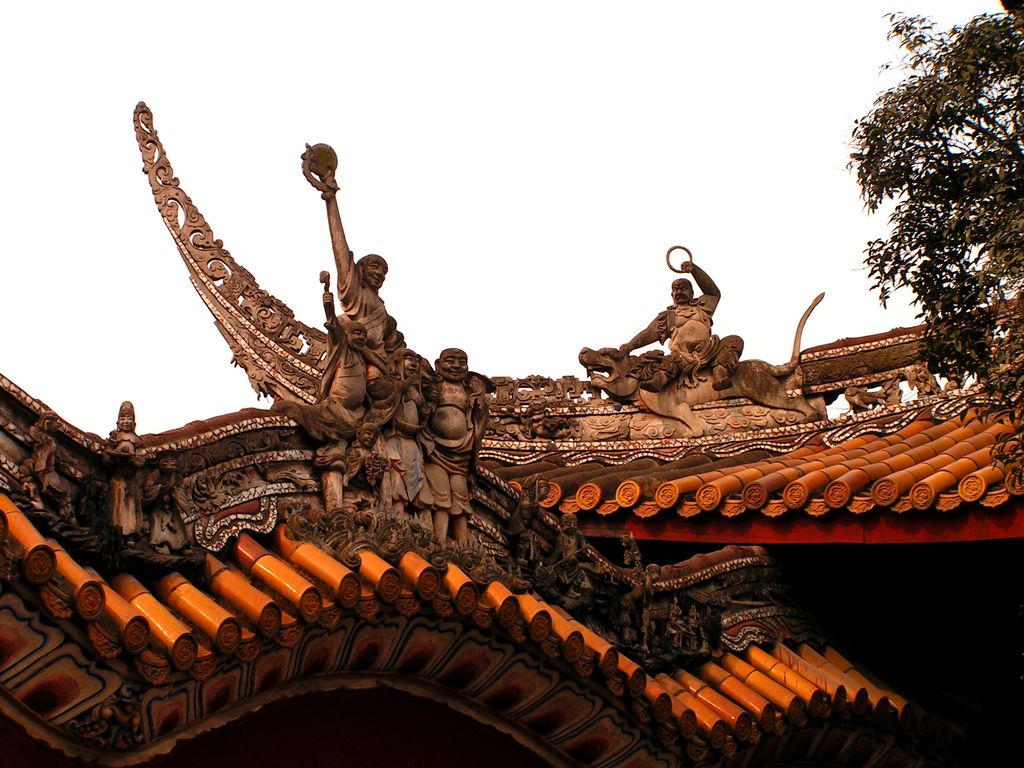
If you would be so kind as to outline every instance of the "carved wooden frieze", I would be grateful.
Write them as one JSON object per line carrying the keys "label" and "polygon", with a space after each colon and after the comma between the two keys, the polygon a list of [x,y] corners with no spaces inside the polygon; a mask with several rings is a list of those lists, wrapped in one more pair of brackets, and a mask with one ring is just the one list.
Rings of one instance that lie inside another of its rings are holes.
{"label": "carved wooden frieze", "polygon": [[856,344],[836,349],[801,355],[801,367],[804,387],[808,392],[821,393],[835,391],[856,384],[874,384],[887,380],[892,372],[921,362],[920,333],[898,336],[894,338]]}

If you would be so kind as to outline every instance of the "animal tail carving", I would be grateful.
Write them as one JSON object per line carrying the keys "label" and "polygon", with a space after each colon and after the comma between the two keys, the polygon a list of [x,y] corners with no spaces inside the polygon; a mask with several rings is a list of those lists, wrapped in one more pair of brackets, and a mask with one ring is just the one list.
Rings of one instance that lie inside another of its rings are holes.
{"label": "animal tail carving", "polygon": [[799,360],[802,335],[805,325],[809,317],[818,304],[823,300],[825,293],[823,292],[817,295],[803,314],[797,326],[791,357],[787,363],[776,366],[772,366],[772,375],[779,378],[790,375],[796,370]]}

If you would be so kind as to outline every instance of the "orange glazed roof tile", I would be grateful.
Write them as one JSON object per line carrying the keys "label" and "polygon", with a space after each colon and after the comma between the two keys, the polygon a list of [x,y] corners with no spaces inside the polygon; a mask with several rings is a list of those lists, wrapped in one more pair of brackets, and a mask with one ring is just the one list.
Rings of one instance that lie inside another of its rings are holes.
{"label": "orange glazed roof tile", "polygon": [[[1021,493],[1006,486],[1004,472],[993,452],[998,439],[1014,430],[1009,424],[981,416],[972,410],[950,419],[920,417],[892,434],[877,436],[862,434],[829,447],[816,441],[774,458],[752,453],[715,461],[676,462],[648,470],[616,471],[604,476],[612,480],[579,485],[576,497],[562,498],[561,510],[577,512],[581,528],[590,535],[630,534],[645,539],[645,526],[658,521],[657,539],[755,543],[778,541],[900,541],[953,540],[1024,537],[1024,513],[1018,504],[1007,504]],[[801,530],[797,539],[782,538],[783,525],[786,531]],[[950,518],[948,512],[961,507],[966,515]],[[907,523],[908,511],[917,515]]]}
{"label": "orange glazed roof tile", "polygon": [[[781,643],[749,645],[743,657],[727,651],[697,668],[653,676],[567,612],[532,593],[516,594],[500,581],[479,584],[453,563],[441,571],[412,552],[404,552],[394,564],[372,551],[363,550],[358,574],[312,544],[294,542],[280,526],[266,546],[243,534],[226,564],[207,554],[201,582],[173,572],[149,585],[124,572],[107,580],[80,566],[55,543],[46,543],[30,521],[0,493],[0,543],[34,579],[24,581],[40,593],[63,581],[53,593],[70,608],[88,586],[99,595],[87,610],[65,611],[61,615],[99,630],[86,633],[100,657],[128,660],[150,685],[161,686],[177,672],[201,681],[212,679],[224,663],[234,658],[259,670],[262,657],[273,667],[276,649],[302,653],[297,643],[303,632],[318,626],[329,634],[340,630],[343,614],[358,622],[396,601],[401,611],[467,618],[475,627],[489,628],[493,617],[519,647],[538,649],[545,657],[564,661],[578,678],[603,687],[614,700],[624,696],[638,724],[655,726],[662,745],[671,746],[681,739],[690,758],[729,757],[742,745],[756,746],[763,732],[774,734],[811,722],[889,716],[917,739],[945,728],[915,710],[906,700],[876,683],[830,647],[822,655],[805,645],[793,649]],[[679,580],[716,563],[724,567],[760,550],[734,546],[696,559],[673,572]],[[24,563],[42,550],[54,556],[55,567],[39,568]],[[454,670],[441,681],[456,686],[462,671]],[[334,612],[330,622],[322,617],[327,609]]]}

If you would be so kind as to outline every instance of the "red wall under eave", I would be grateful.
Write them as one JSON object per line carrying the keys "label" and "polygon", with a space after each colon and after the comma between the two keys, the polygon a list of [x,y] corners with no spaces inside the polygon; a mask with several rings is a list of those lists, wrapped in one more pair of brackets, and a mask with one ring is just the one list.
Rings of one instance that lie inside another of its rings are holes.
{"label": "red wall under eave", "polygon": [[586,535],[612,537],[632,533],[637,540],[647,540],[718,543],[722,544],[837,543],[890,544],[966,541],[1024,538],[1024,499],[1012,498],[1008,503],[992,509],[976,504],[967,504],[948,512],[911,510],[903,514],[879,509],[858,515],[842,510],[832,510],[820,517],[813,517],[802,511],[791,511],[777,518],[770,518],[751,510],[729,519],[716,512],[704,513],[691,518],[683,518],[670,511],[663,511],[654,517],[643,519],[622,510],[606,518],[591,513],[579,512],[580,527]]}

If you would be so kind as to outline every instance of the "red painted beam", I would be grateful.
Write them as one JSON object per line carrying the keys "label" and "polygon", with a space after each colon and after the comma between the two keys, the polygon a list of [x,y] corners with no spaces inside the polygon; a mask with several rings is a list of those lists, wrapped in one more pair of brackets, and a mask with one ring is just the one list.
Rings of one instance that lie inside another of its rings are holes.
{"label": "red painted beam", "polygon": [[831,511],[820,517],[812,517],[801,511],[792,511],[774,519],[753,510],[729,519],[714,512],[684,519],[671,512],[663,512],[652,518],[641,519],[629,513],[620,513],[606,518],[579,512],[580,530],[591,537],[618,537],[631,532],[637,540],[649,540],[730,544],[812,544],[835,543],[892,544],[969,541],[1024,538],[1024,501],[1013,498],[1008,504],[992,509],[969,503],[949,512],[911,510],[905,513],[877,510],[858,515],[842,510]]}

